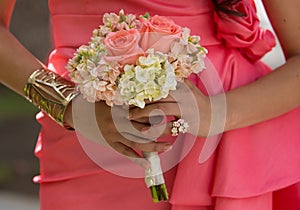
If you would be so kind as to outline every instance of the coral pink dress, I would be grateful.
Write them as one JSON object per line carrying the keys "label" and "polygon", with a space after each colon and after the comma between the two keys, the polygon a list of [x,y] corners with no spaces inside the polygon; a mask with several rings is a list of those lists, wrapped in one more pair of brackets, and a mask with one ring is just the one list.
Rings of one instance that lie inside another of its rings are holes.
{"label": "coral pink dress", "polygon": [[[41,210],[94,210],[98,209],[111,210],[129,209],[158,210],[189,210],[212,209],[223,210],[272,209],[272,199],[274,208],[279,208],[283,201],[288,201],[292,206],[286,206],[282,209],[300,209],[298,201],[298,206],[290,201],[300,191],[295,184],[300,181],[300,109],[296,109],[288,113],[268,121],[244,128],[227,132],[223,134],[217,149],[209,159],[203,163],[199,164],[199,156],[206,139],[199,138],[192,144],[192,148],[179,164],[175,165],[165,173],[166,182],[170,193],[170,202],[153,203],[150,194],[142,178],[123,176],[114,173],[114,169],[138,170],[129,164],[125,165],[107,156],[97,157],[102,149],[100,145],[79,139],[74,131],[66,131],[42,113],[38,114],[37,118],[42,127],[36,148],[36,155],[40,160],[40,176],[35,177],[34,181],[40,183]],[[232,8],[244,12],[246,17],[217,16],[210,0],[142,0],[49,0],[53,30],[53,37],[55,48],[49,58],[49,68],[67,78],[67,73],[65,67],[68,59],[72,57],[76,48],[89,41],[92,30],[100,24],[102,15],[106,12],[119,12],[122,8],[127,13],[143,14],[148,11],[152,15],[157,14],[171,17],[177,24],[191,28],[193,34],[201,36],[201,42],[209,51],[208,57],[216,69],[226,91],[249,83],[268,73],[271,69],[258,60],[274,45],[274,38],[271,33],[259,28],[254,6],[250,0],[242,1]],[[171,136],[166,140],[175,140],[184,149],[186,144],[190,144],[192,137],[187,134],[177,141]],[[200,89],[204,89],[201,80],[197,77],[190,78]],[[112,171],[107,171],[103,164],[113,165]],[[284,188],[287,190],[277,191]]]}

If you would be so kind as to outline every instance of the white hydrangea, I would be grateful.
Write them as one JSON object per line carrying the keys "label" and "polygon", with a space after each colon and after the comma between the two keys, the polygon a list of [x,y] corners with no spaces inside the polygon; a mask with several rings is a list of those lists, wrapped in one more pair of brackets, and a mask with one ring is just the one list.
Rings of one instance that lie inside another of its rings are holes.
{"label": "white hydrangea", "polygon": [[200,38],[199,36],[190,36],[190,29],[186,28],[182,28],[182,34],[179,40],[173,43],[171,50],[169,54],[169,58],[172,62],[172,64],[175,69],[175,73],[178,81],[180,81],[188,77],[192,72],[197,74],[202,71],[205,67],[204,59],[207,53],[207,50],[199,44]]}
{"label": "white hydrangea", "polygon": [[125,65],[124,72],[121,76],[118,82],[118,88],[123,99],[130,105],[135,105],[141,108],[144,108],[146,99],[151,101],[154,100],[158,100],[164,98],[168,96],[170,90],[175,90],[177,83],[174,70],[171,64],[167,61],[166,56],[162,56],[159,54],[152,53],[147,56],[143,56],[139,57],[138,61],[136,66],[130,65]]}

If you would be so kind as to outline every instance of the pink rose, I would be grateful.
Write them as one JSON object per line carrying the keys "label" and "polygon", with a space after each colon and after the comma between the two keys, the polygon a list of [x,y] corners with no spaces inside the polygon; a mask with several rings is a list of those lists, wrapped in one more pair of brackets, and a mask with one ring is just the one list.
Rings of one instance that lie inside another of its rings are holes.
{"label": "pink rose", "polygon": [[155,51],[159,51],[165,53],[169,52],[170,51],[170,47],[174,40],[178,39],[181,35],[182,29],[179,25],[177,25],[169,18],[156,15],[148,20],[144,20],[141,30],[141,32],[143,35],[142,39],[141,46],[145,51],[150,48],[154,48]]}
{"label": "pink rose", "polygon": [[240,48],[241,52],[247,57],[252,60],[256,60],[261,58],[264,54],[271,50],[275,45],[275,38],[273,34],[268,30],[263,29],[259,27],[260,21],[256,13],[256,8],[253,0],[242,0],[237,3],[233,5],[229,6],[226,9],[244,14],[243,16],[232,15],[220,12],[219,13],[215,13],[214,18],[216,23],[217,29],[217,36],[220,38],[225,40],[226,46]]}
{"label": "pink rose", "polygon": [[113,62],[117,62],[123,65],[128,64],[134,64],[138,57],[142,55],[144,55],[144,51],[140,48],[139,44],[141,36],[138,30],[134,29],[129,29],[131,30],[123,30],[115,32],[110,32],[107,36],[104,41],[108,54],[105,58],[106,61]]}

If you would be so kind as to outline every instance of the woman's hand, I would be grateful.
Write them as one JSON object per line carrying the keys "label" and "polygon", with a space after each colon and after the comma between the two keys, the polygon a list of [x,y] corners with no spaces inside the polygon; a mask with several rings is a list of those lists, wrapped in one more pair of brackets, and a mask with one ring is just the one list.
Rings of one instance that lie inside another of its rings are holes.
{"label": "woman's hand", "polygon": [[[162,116],[172,116],[176,119],[183,118],[189,125],[188,132],[196,136],[206,136],[220,133],[220,126],[213,126],[210,129],[213,119],[216,125],[216,116],[212,115],[212,110],[216,111],[217,103],[214,104],[213,100],[203,94],[193,83],[186,79],[184,83],[178,83],[176,91],[172,91],[167,98],[154,102],[148,103],[143,110],[136,107],[131,108],[129,112],[129,118],[133,121],[140,121],[149,118],[151,121],[165,118]],[[155,138],[171,134],[172,122],[151,123],[150,123],[139,128],[142,133],[144,133],[144,137]]]}
{"label": "woman's hand", "polygon": [[128,110],[124,109],[121,107],[115,106],[111,108],[103,102],[91,103],[88,102],[80,96],[74,99],[71,106],[66,110],[65,117],[66,121],[78,132],[83,136],[88,139],[104,145],[112,147],[113,149],[126,156],[134,158],[140,158],[140,155],[134,150],[150,152],[162,152],[170,149],[171,144],[167,142],[156,142],[149,138],[142,138],[140,132],[135,127],[140,128],[142,123],[134,122],[130,122],[127,118],[128,114]]}

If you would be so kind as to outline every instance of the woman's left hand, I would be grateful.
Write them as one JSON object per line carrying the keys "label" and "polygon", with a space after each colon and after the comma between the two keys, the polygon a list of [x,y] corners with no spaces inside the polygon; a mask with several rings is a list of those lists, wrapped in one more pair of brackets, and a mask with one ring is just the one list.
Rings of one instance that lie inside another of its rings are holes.
{"label": "woman's left hand", "polygon": [[[211,119],[211,106],[209,97],[205,96],[193,83],[186,79],[184,83],[180,82],[178,83],[176,91],[171,91],[167,98],[148,103],[143,110],[137,107],[132,107],[129,111],[129,119],[133,121],[142,122],[139,127],[135,127],[142,133],[149,138],[157,138],[172,134],[171,130],[173,125],[173,122],[181,118],[189,125],[187,132],[196,136],[206,136],[209,134]],[[165,120],[165,116],[173,118],[172,122]],[[201,123],[200,120],[200,115],[201,117]]]}

